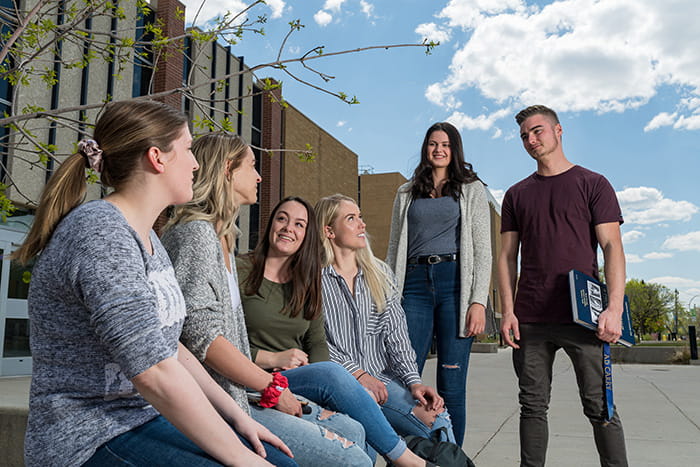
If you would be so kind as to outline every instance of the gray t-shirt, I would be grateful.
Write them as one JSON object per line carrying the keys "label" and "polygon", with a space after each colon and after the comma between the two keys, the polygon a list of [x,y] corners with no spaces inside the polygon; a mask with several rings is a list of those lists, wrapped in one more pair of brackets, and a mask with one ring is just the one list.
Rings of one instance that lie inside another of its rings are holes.
{"label": "gray t-shirt", "polygon": [[156,417],[158,413],[135,389],[130,379],[165,359],[177,355],[178,340],[185,315],[185,304],[168,257],[154,232],[150,234],[154,252],[152,256],[146,251],[138,236],[117,208],[107,201],[99,200],[77,207],[62,220],[36,263],[31,281],[28,301],[33,365],[29,415],[25,444],[25,461],[28,466],[79,465],[87,461],[102,444]]}
{"label": "gray t-shirt", "polygon": [[408,258],[438,254],[449,254],[458,252],[459,248],[460,228],[460,209],[458,201],[450,196],[445,196],[438,198],[421,198],[413,200],[409,207],[407,215],[408,235]]}

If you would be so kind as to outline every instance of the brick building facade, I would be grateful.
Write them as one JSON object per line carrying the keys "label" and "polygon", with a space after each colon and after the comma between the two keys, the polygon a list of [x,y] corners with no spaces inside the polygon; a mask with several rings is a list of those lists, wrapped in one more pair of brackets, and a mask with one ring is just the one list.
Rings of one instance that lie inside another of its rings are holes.
{"label": "brick building facade", "polygon": [[[138,18],[135,0],[121,0],[118,5],[125,13],[123,18],[87,18],[83,28],[109,32],[116,37],[132,38],[144,34],[144,24],[158,21],[167,37],[182,37],[182,51],[173,52],[152,71],[153,59],[142,46],[133,50],[129,66],[118,72],[110,61],[94,60],[84,68],[57,68],[58,81],[49,88],[36,77],[17,91],[4,80],[0,89],[0,105],[3,109],[33,106],[49,109],[66,108],[112,100],[122,100],[156,93],[167,93],[161,99],[170,105],[182,109],[194,124],[194,134],[208,131],[205,125],[195,124],[210,119],[220,121],[226,119],[232,131],[239,134],[253,146],[263,180],[259,187],[259,203],[241,210],[239,224],[242,234],[238,241],[238,251],[244,252],[254,247],[272,208],[282,198],[289,195],[301,196],[313,204],[321,197],[336,193],[342,193],[357,199],[364,213],[377,257],[385,258],[392,202],[396,189],[404,180],[400,173],[358,176],[358,156],[293,105],[281,105],[281,88],[261,93],[262,86],[247,71],[244,58],[235,55],[232,47],[214,41],[207,43],[193,41],[185,35],[183,4],[177,0],[152,0],[153,11],[145,17]],[[9,188],[5,194],[22,210],[21,214],[0,224],[0,254],[8,254],[19,245],[32,220],[33,200],[38,200],[44,183],[55,167],[51,162],[45,169],[24,160],[36,155],[32,145],[7,129],[1,129],[2,140],[0,182],[7,183],[9,178],[23,189]],[[22,279],[25,270],[3,257],[0,269],[0,340],[0,376],[31,373],[31,357],[29,353],[26,287]],[[59,148],[55,155],[58,163],[73,150],[77,141],[91,134],[85,125],[55,127],[39,119],[26,124],[36,142]],[[63,114],[75,121],[96,121],[98,109]],[[85,52],[79,44],[66,43],[61,52],[67,57],[78,57]],[[167,92],[181,88],[185,83],[196,86],[191,92],[197,99],[196,103],[180,92]],[[309,161],[299,157],[296,151],[304,148],[311,146],[315,160]],[[89,186],[88,199],[103,195],[99,183]],[[494,247],[497,249],[499,216],[493,213]],[[30,10],[38,0],[19,1],[22,9]],[[2,6],[9,2],[0,0]]]}

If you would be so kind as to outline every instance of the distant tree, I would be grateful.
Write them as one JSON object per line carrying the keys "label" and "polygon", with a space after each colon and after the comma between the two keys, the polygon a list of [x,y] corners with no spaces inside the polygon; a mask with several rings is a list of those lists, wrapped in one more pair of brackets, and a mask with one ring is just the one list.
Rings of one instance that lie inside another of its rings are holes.
{"label": "distant tree", "polygon": [[639,340],[641,340],[642,335],[658,332],[662,332],[669,329],[669,315],[673,310],[674,297],[672,292],[666,287],[660,284],[652,283],[648,283],[643,280],[631,279],[626,284],[625,292],[629,298],[633,325],[636,334]]}

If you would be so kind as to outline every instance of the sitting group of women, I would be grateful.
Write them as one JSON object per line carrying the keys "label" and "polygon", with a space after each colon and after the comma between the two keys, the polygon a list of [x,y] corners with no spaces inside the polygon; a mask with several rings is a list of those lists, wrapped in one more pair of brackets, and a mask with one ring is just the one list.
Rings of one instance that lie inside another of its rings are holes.
{"label": "sitting group of women", "polygon": [[[339,194],[321,199],[314,208],[300,197],[285,198],[274,207],[261,240],[251,253],[234,257],[239,206],[255,203],[259,179],[252,150],[237,136],[210,133],[193,141],[184,116],[161,103],[146,101],[109,104],[96,124],[93,141],[81,142],[78,152],[66,160],[46,185],[30,234],[14,256],[25,263],[38,255],[30,287],[29,304],[33,374],[25,449],[26,465],[308,465],[373,466],[377,452],[396,466],[426,465],[405,444],[402,435],[426,436],[437,430],[454,442],[452,425],[442,397],[432,387],[422,384],[397,285],[390,268],[372,255],[358,206],[352,199]],[[85,166],[98,170],[103,184],[114,189],[106,198],[79,205],[85,192]],[[170,205],[176,205],[160,239],[150,230],[160,212]]]}

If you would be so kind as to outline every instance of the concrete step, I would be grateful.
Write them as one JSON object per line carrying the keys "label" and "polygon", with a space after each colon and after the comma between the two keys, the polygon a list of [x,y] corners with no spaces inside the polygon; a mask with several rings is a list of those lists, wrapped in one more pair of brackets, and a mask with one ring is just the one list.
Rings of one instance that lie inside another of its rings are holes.
{"label": "concrete step", "polygon": [[27,377],[8,377],[0,378],[0,454],[0,465],[8,467],[24,467],[23,456],[23,447],[27,421],[29,389],[31,378]]}

